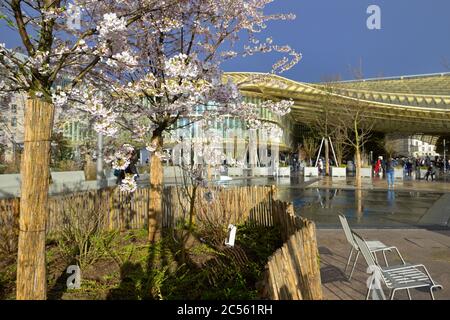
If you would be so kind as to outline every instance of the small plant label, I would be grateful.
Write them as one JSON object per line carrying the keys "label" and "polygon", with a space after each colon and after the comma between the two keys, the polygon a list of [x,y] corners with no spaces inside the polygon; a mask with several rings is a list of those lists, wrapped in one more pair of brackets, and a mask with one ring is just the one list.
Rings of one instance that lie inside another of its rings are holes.
{"label": "small plant label", "polygon": [[233,224],[229,224],[228,229],[228,236],[225,242],[226,245],[230,247],[233,247],[235,242],[236,233],[237,229]]}

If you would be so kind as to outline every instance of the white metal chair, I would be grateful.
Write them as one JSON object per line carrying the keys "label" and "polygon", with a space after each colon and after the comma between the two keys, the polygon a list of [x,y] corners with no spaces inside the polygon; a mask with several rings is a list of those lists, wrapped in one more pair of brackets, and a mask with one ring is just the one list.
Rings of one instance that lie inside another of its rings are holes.
{"label": "white metal chair", "polygon": [[[434,298],[433,289],[442,289],[442,286],[434,282],[425,266],[421,264],[414,265],[406,263],[402,265],[387,267],[380,267],[370,251],[366,241],[360,236],[354,232],[353,233],[354,238],[362,254],[370,268],[375,272],[379,273],[380,285],[382,281],[390,291],[390,299],[393,300],[395,293],[400,290],[406,290],[411,301],[411,295],[409,289],[424,287],[428,287],[432,301]],[[372,289],[378,289],[382,290],[382,288],[376,288],[375,281],[370,281],[366,297],[367,301]]]}
{"label": "white metal chair", "polygon": [[[356,256],[348,279],[351,279],[359,257],[360,251],[358,246],[355,240],[351,229],[345,216],[343,215],[338,215],[345,234],[347,240],[351,246],[351,249],[344,272],[346,273],[351,261],[352,256],[354,251],[356,251]],[[373,254],[375,261],[378,262],[376,254],[378,252],[382,252],[386,266],[389,266],[386,255],[386,251],[392,252],[392,250],[395,250],[403,263],[405,262],[402,256],[397,248],[393,246],[388,246],[383,243],[379,241],[368,241],[366,242],[370,252]]]}

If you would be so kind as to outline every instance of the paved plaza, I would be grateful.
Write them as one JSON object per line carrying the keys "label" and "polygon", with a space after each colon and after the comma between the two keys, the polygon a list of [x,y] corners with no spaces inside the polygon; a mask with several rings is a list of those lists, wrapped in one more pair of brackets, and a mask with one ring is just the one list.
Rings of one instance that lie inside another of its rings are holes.
{"label": "paved plaza", "polygon": [[[435,292],[435,298],[439,300],[450,300],[450,230],[442,231],[402,229],[376,230],[361,229],[356,231],[367,240],[378,240],[390,245],[398,247],[406,262],[425,265],[434,281],[442,285],[443,289]],[[321,265],[321,278],[323,287],[324,299],[331,300],[364,300],[367,292],[366,280],[370,276],[366,273],[367,265],[361,255],[352,278],[350,282],[343,273],[350,249],[342,229],[318,229],[318,242]],[[419,289],[411,290],[412,299],[430,299],[429,292]],[[394,253],[387,254],[390,265],[394,265],[400,261]],[[406,292],[399,291],[396,295],[395,299],[408,299]],[[389,294],[387,289],[384,294]]]}
{"label": "paved plaza", "polygon": [[[361,188],[356,188],[354,178],[306,178],[293,177],[276,180],[262,178],[234,180],[231,185],[246,184],[244,185],[272,184],[277,186],[279,200],[293,202],[297,214],[310,219],[316,223],[321,266],[321,272],[324,300],[364,300],[367,292],[366,282],[369,276],[366,272],[367,264],[360,255],[352,280],[349,281],[344,273],[344,269],[351,248],[346,239],[338,219],[338,214],[345,214],[351,227],[367,240],[378,240],[390,245],[398,247],[406,262],[425,265],[435,281],[444,288],[435,292],[435,298],[439,300],[450,300],[450,183],[443,181],[435,182],[420,180],[397,180],[394,189],[388,189],[386,179],[364,179]],[[413,299],[431,299],[428,291],[414,288],[411,293]],[[390,265],[401,263],[396,255],[387,253]],[[398,292],[395,299],[408,299],[406,292]],[[385,287],[385,295],[390,294]]]}
{"label": "paved plaza", "polygon": [[361,188],[355,188],[353,178],[342,179],[336,178],[321,178],[315,180],[305,181],[302,188],[297,188],[293,186],[279,185],[278,199],[285,201],[293,202],[297,214],[315,221],[318,227],[325,228],[340,227],[337,215],[343,213],[356,228],[418,228],[423,227],[448,228],[450,224],[450,183],[440,182],[412,181],[398,182],[394,189],[388,189],[385,180],[364,180]]}
{"label": "paved plaza", "polygon": [[[366,272],[367,264],[360,255],[352,280],[348,280],[344,270],[351,248],[346,239],[337,215],[341,213],[347,216],[350,226],[367,240],[377,240],[398,248],[407,262],[425,265],[435,281],[444,287],[435,293],[436,299],[449,300],[450,294],[450,183],[442,182],[410,181],[397,181],[394,189],[389,191],[385,180],[369,179],[364,180],[361,189],[355,187],[353,178],[342,179],[321,178],[304,183],[304,188],[287,187],[280,184],[278,195],[280,199],[293,202],[297,214],[315,221],[317,228],[317,238],[319,248],[324,299],[331,300],[364,300],[367,292],[366,282],[369,276]],[[431,299],[429,294],[426,290],[416,289],[410,291],[413,299]],[[388,253],[388,260],[392,266],[401,262],[396,255]],[[406,292],[398,292],[395,299],[408,299]],[[385,287],[385,295],[390,294]]]}

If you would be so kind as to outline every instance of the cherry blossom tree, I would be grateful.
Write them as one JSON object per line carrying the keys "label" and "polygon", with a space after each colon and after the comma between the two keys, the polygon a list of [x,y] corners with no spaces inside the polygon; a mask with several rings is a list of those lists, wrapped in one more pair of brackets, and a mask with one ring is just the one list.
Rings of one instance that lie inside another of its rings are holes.
{"label": "cherry blossom tree", "polygon": [[[288,45],[276,45],[270,37],[257,38],[267,27],[267,23],[273,20],[289,20],[295,17],[291,14],[264,15],[264,9],[272,0],[192,0],[177,2],[168,10],[162,7],[144,16],[132,26],[125,43],[120,40],[116,46],[122,51],[111,54],[108,47],[97,48],[108,57],[103,60],[107,65],[102,71],[102,76],[84,84],[89,88],[76,88],[55,93],[54,100],[57,105],[63,105],[69,101],[77,102],[77,109],[86,111],[96,120],[95,129],[105,135],[114,136],[121,130],[129,130],[134,138],[145,143],[152,154],[150,165],[150,186],[149,239],[155,241],[160,238],[162,185],[163,179],[161,157],[165,156],[163,150],[163,136],[178,129],[178,119],[188,119],[190,124],[199,121],[219,121],[226,116],[239,117],[252,126],[262,125],[258,119],[260,106],[244,102],[239,90],[239,83],[225,81],[220,67],[222,62],[240,56],[251,56],[260,53],[278,53],[282,57],[272,65],[271,73],[280,73],[292,68],[302,57]],[[261,106],[281,115],[289,112],[292,101],[266,101]],[[109,16],[108,28],[100,28],[100,37],[126,28],[124,18],[117,20],[117,16]],[[122,189],[136,189],[132,178],[128,177]],[[262,74],[251,80],[272,81]],[[124,154],[120,152],[116,158],[123,158]]]}
{"label": "cherry blossom tree", "polygon": [[119,48],[127,43],[127,33],[132,25],[146,15],[160,9],[168,10],[175,1],[123,0],[3,0],[0,5],[0,16],[23,43],[19,48],[6,48],[5,44],[0,44],[0,66],[2,77],[0,81],[0,92],[7,95],[18,91],[26,94],[29,98],[25,112],[24,130],[25,140],[21,171],[22,176],[20,225],[17,274],[17,299],[46,299],[45,233],[47,212],[50,142],[55,110],[53,102],[61,100],[60,87],[75,88],[88,78],[95,79],[102,75],[102,70],[109,60],[122,58]]}

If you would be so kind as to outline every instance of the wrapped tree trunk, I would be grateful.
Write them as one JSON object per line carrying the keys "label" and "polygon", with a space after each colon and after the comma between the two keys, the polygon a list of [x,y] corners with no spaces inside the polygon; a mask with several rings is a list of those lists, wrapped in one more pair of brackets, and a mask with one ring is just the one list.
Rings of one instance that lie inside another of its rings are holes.
{"label": "wrapped tree trunk", "polygon": [[[161,237],[162,221],[162,206],[163,184],[163,170],[161,158],[152,153],[150,161],[150,200],[148,218],[149,241],[154,242],[159,241]],[[162,152],[163,140],[162,135],[158,133],[154,133],[151,143],[156,147],[155,153],[158,152]]]}
{"label": "wrapped tree trunk", "polygon": [[21,178],[22,176],[20,207],[20,226],[18,248],[17,277],[17,300],[31,299],[35,300],[46,299],[46,257],[45,248],[46,226],[48,211],[47,205],[50,173],[49,169],[51,136],[54,114],[54,105],[35,99],[29,99],[26,104],[24,124],[24,148],[21,165]]}

